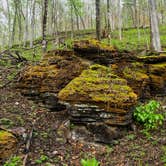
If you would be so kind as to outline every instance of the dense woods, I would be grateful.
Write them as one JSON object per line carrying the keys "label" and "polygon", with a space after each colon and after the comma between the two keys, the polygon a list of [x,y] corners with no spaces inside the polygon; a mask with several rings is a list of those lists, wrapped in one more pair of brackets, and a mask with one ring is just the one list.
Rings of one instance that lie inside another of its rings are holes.
{"label": "dense woods", "polygon": [[[154,38],[159,38],[158,24],[165,24],[165,10],[164,10],[166,3],[164,0],[153,1],[151,0],[105,0],[101,1],[97,0],[85,1],[87,0],[50,0],[46,1],[42,0],[41,1],[35,0],[13,1],[9,0],[5,1],[1,0],[2,5],[0,13],[1,15],[1,27],[0,25],[1,33],[1,42],[0,40],[1,45],[7,45],[10,47],[14,44],[24,44],[25,47],[25,41],[30,41],[30,47],[34,46],[33,45],[33,41],[41,36],[44,40],[45,35],[55,36],[60,32],[65,32],[70,31],[72,36],[74,35],[74,31],[79,30],[96,29],[97,33],[97,38],[100,39],[100,32],[109,30],[113,31],[117,29],[119,30],[119,39],[121,40],[123,36],[122,29],[127,28],[137,28],[138,32],[138,39],[140,34],[138,29],[147,27],[151,25],[152,41],[159,43],[159,39],[155,40]],[[160,43],[156,48],[152,45],[155,50],[160,50]],[[4,38],[7,40],[2,40]]]}
{"label": "dense woods", "polygon": [[0,166],[125,166],[155,166],[166,165],[166,35],[166,0],[0,0],[1,4],[0,11]]}

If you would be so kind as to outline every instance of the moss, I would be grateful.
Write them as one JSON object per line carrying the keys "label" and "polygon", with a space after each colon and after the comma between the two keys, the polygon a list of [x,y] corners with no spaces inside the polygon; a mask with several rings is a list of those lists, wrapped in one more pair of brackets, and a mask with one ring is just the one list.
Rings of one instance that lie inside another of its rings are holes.
{"label": "moss", "polygon": [[127,81],[117,76],[107,67],[99,65],[92,65],[89,70],[84,70],[81,75],[73,80],[63,89],[62,89],[58,95],[61,100],[79,102],[90,102],[104,104],[109,103],[115,105],[124,106],[131,105],[137,100],[137,96],[127,84]]}
{"label": "moss", "polygon": [[3,159],[7,158],[8,157],[12,154],[13,154],[16,148],[17,141],[15,137],[10,133],[6,131],[2,130],[0,130],[0,158]]}
{"label": "moss", "polygon": [[163,77],[151,74],[150,76],[151,82],[151,83],[153,86],[153,88],[161,89],[164,88],[165,84],[164,78]]}
{"label": "moss", "polygon": [[91,39],[86,39],[88,40],[84,39],[86,40],[80,40],[74,41],[74,45],[77,47],[81,48],[82,49],[99,49],[103,51],[115,51],[115,48],[114,47],[103,42],[97,41],[99,40]]}
{"label": "moss", "polygon": [[126,66],[123,71],[124,78],[137,81],[141,81],[149,79],[149,77],[146,73],[146,69],[144,68],[143,63],[135,62],[137,63],[131,63],[130,66]]}
{"label": "moss", "polygon": [[149,67],[149,72],[154,74],[161,75],[165,73],[166,69],[166,63],[158,63],[156,64],[151,64]]}
{"label": "moss", "polygon": [[2,144],[3,142],[3,144],[8,142],[10,138],[14,138],[15,140],[15,137],[10,133],[4,130],[0,130],[0,144]]}

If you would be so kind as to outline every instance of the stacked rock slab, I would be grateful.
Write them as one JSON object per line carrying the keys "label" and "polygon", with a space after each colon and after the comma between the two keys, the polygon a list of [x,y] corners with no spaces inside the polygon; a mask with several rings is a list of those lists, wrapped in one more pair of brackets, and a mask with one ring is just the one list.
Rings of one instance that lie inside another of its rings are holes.
{"label": "stacked rock slab", "polygon": [[[119,136],[120,132],[119,133],[120,126],[125,126],[131,123],[132,119],[132,107],[136,104],[137,100],[137,95],[133,91],[127,84],[127,81],[121,78],[114,74],[109,67],[98,65],[93,65],[88,69],[83,71],[80,76],[74,79],[63,89],[59,92],[58,96],[60,100],[64,103],[69,106],[70,113],[71,117],[71,123],[85,125],[89,131],[95,135],[95,139],[99,141],[108,143],[113,139]],[[107,135],[107,137],[103,137],[103,134]]]}
{"label": "stacked rock slab", "polygon": [[51,51],[46,54],[38,65],[32,66],[28,66],[17,83],[16,88],[20,90],[22,94],[31,98],[37,101],[42,101],[48,108],[56,110],[61,109],[61,105],[57,104],[57,99],[56,94],[64,87],[74,78],[78,76],[81,72],[82,70],[86,68],[86,65],[81,62],[76,56],[74,56],[72,51],[63,50],[58,50],[54,51]]}

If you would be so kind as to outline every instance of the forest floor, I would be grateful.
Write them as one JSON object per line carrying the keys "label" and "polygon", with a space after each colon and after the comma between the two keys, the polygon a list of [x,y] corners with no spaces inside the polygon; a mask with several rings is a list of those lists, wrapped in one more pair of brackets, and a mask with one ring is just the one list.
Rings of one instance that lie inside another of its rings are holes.
{"label": "forest floor", "polygon": [[[36,166],[40,165],[47,166],[80,166],[81,159],[85,159],[94,157],[100,162],[100,166],[136,166],[147,165],[151,166],[164,165],[166,162],[166,123],[159,129],[149,133],[145,132],[141,127],[137,126],[135,131],[128,131],[124,137],[114,142],[113,145],[104,145],[91,143],[80,141],[76,141],[70,140],[67,142],[64,141],[65,137],[63,136],[66,134],[61,134],[62,137],[58,140],[56,139],[57,131],[63,132],[63,123],[67,118],[65,110],[60,112],[51,112],[40,105],[36,104],[32,101],[28,100],[13,88],[11,80],[16,78],[13,77],[13,73],[16,73],[22,68],[17,65],[6,66],[0,65],[0,86],[1,84],[0,93],[0,124],[9,129],[19,129],[20,127],[24,128],[28,136],[33,128],[33,136],[27,161],[27,166]],[[15,155],[23,159],[25,154],[25,141],[21,135],[18,137],[19,141],[18,149]],[[161,101],[163,106],[166,105],[166,98],[162,98]],[[6,87],[1,87],[6,83]]]}

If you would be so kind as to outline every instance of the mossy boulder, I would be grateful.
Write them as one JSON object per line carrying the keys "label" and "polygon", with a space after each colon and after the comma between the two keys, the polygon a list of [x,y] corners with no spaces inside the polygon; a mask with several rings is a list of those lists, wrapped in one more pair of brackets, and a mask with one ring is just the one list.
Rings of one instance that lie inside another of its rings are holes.
{"label": "mossy boulder", "polygon": [[86,40],[78,40],[74,41],[74,50],[77,51],[88,51],[92,53],[100,51],[103,52],[114,52],[115,50],[115,48],[113,46],[109,45],[106,44],[94,39],[86,39],[88,40],[84,39]]}
{"label": "mossy boulder", "polygon": [[158,94],[166,94],[166,62],[162,63],[152,64],[149,65],[149,70],[150,86],[151,90],[153,95]]}
{"label": "mossy boulder", "polygon": [[[121,137],[124,130],[124,126],[129,125],[132,121],[132,107],[136,104],[137,100],[137,95],[133,91],[127,84],[126,80],[119,77],[111,70],[111,68],[100,65],[92,65],[89,69],[82,71],[81,75],[72,80],[66,87],[59,92],[58,97],[60,101],[66,104],[70,115],[70,119],[73,124],[86,127],[84,133],[90,132],[93,136],[91,139],[98,142],[109,143],[114,139]],[[79,132],[74,129],[72,133]],[[89,140],[89,137],[84,139]]]}
{"label": "mossy boulder", "polygon": [[140,62],[122,62],[118,63],[111,65],[113,71],[118,75],[127,80],[127,84],[131,87],[132,87],[133,91],[138,95],[138,98],[145,98],[150,97],[150,93],[149,84],[150,81],[149,76],[147,72],[147,67],[144,63]]}
{"label": "mossy boulder", "polygon": [[[88,114],[89,119],[86,121],[90,121],[97,118],[102,119],[108,124],[112,124],[121,125],[126,124],[131,121],[131,108],[136,104],[137,100],[137,95],[133,91],[127,84],[126,80],[119,77],[113,73],[109,67],[98,65],[93,65],[88,69],[83,71],[80,76],[74,79],[63,89],[59,92],[58,96],[61,101],[66,102],[72,105],[79,107],[79,114],[82,107],[83,113]],[[96,110],[100,110],[98,115]],[[95,110],[90,113],[89,110]],[[107,114],[100,115],[105,112]],[[103,116],[107,118],[103,118]],[[84,104],[86,105],[79,105]]]}
{"label": "mossy boulder", "polygon": [[[56,94],[63,88],[74,78],[78,76],[82,71],[82,70],[86,68],[87,64],[86,64],[79,59],[81,58],[76,57],[73,52],[65,50],[57,50],[55,51],[51,51],[44,55],[44,56],[41,61],[38,65],[30,66],[27,67],[24,72],[21,73],[21,76],[19,80],[16,84],[16,88],[20,90],[23,95],[29,96],[38,100],[43,100],[41,99],[43,95],[43,94],[47,93],[46,97],[47,95],[48,97],[48,93],[52,95],[52,94]],[[56,95],[51,96],[53,97],[54,96],[55,97]],[[56,100],[55,98],[53,99]]]}
{"label": "mossy boulder", "polygon": [[137,100],[137,96],[133,91],[127,84],[126,80],[119,77],[111,72],[111,69],[107,67],[99,65],[93,65],[88,69],[83,71],[80,76],[74,79],[63,89],[62,89],[58,95],[61,100],[65,101],[89,103],[94,103],[102,106],[105,110],[109,111],[110,109],[108,106],[108,103],[111,108],[113,106],[119,108],[127,108],[133,105]]}
{"label": "mossy boulder", "polygon": [[15,152],[17,144],[17,140],[13,134],[9,133],[9,132],[4,130],[0,130],[0,159],[4,159],[8,158]]}

